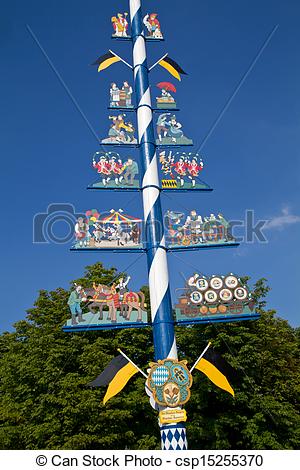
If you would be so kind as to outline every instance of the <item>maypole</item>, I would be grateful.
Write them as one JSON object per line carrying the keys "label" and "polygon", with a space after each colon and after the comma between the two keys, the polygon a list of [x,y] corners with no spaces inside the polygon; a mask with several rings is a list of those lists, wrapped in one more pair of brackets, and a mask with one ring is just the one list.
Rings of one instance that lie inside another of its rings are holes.
{"label": "maypole", "polygon": [[[165,229],[161,203],[161,191],[212,191],[210,187],[197,177],[203,168],[202,158],[197,152],[173,151],[175,147],[193,146],[193,141],[185,136],[182,125],[171,112],[179,110],[171,93],[176,93],[176,88],[172,83],[163,81],[156,84],[162,95],[156,98],[156,108],[152,108],[149,80],[149,73],[156,65],[160,65],[179,81],[185,72],[167,53],[148,69],[146,42],[163,39],[156,13],[142,15],[141,0],[129,0],[131,32],[128,36],[127,11],[111,18],[114,29],[113,39],[132,41],[133,66],[111,50],[98,58],[94,63],[100,72],[120,60],[133,71],[136,106],[132,101],[133,89],[126,80],[121,87],[111,82],[109,109],[119,113],[108,117],[111,122],[107,137],[99,141],[104,147],[112,146],[114,151],[98,150],[93,155],[92,167],[101,178],[87,189],[111,191],[141,191],[143,196],[143,219],[124,213],[123,209],[98,210],[90,209],[77,219],[75,226],[75,243],[70,250],[84,252],[89,251],[146,253],[147,258],[151,311],[151,322],[148,321],[144,293],[131,291],[127,287],[132,276],[119,275],[108,285],[94,282],[86,287],[75,284],[68,300],[71,316],[62,330],[70,332],[100,331],[107,329],[152,327],[156,362],[149,362],[148,375],[119,349],[119,354],[89,386],[109,386],[103,400],[104,404],[122,390],[130,379],[138,372],[147,378],[145,387],[152,407],[158,411],[162,450],[186,450],[187,446],[185,423],[187,418],[183,405],[188,402],[193,381],[191,373],[195,368],[204,373],[215,385],[234,396],[234,391],[228,380],[232,374],[231,368],[209,344],[189,371],[186,359],[178,360],[174,324],[185,325],[252,320],[260,317],[247,286],[235,274],[206,276],[196,271],[188,277],[175,307],[176,317],[173,316],[167,259],[168,250],[179,251],[236,247],[238,244],[231,232],[230,222],[221,213],[202,216],[193,208],[189,214],[168,210],[164,216],[167,225]],[[126,159],[115,150],[138,148],[140,153],[139,164],[128,153]],[[136,112],[138,136],[134,135],[134,125],[122,111]],[[156,139],[154,134],[153,111],[158,111]],[[150,34],[145,36],[145,26]]]}
{"label": "maypole", "polygon": [[[169,283],[169,278],[160,195],[160,186],[158,174],[156,146],[154,134],[153,119],[148,73],[147,55],[142,17],[141,0],[129,0],[131,25],[133,64],[134,78],[137,106],[138,143],[140,147],[141,166],[143,174],[142,185],[145,231],[145,242],[147,255],[151,309],[155,355],[156,360],[168,358],[177,359],[177,351]],[[183,449],[187,448],[186,432],[184,423],[160,425],[162,449],[169,449],[172,444],[172,448]]]}

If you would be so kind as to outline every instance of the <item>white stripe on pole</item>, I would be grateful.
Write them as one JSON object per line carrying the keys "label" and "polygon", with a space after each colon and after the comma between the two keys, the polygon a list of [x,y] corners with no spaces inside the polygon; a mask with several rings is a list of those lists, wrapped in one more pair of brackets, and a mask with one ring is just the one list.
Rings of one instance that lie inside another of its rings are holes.
{"label": "white stripe on pole", "polygon": [[[155,153],[150,163],[150,164],[146,170],[143,178],[142,185],[144,187],[150,185],[160,186],[159,185],[159,179],[157,165],[157,157],[156,153]],[[156,196],[155,199],[156,201]]]}
{"label": "white stripe on pole", "polygon": [[136,14],[141,5],[141,4],[140,0],[130,0],[130,17],[133,18]]}
{"label": "white stripe on pole", "polygon": [[146,91],[142,97],[139,103],[140,106],[145,105],[147,105],[151,107],[151,101],[150,92],[150,88],[148,87]]}
{"label": "white stripe on pole", "polygon": [[146,221],[152,208],[156,200],[159,196],[159,191],[157,188],[153,187],[149,187],[143,190],[143,199],[144,213],[144,217]]}
{"label": "white stripe on pole", "polygon": [[152,297],[153,301],[151,305],[152,321],[154,320],[157,311],[164,297],[168,287],[168,275],[165,269],[167,267],[166,252],[163,248],[158,248],[155,254],[149,273],[149,277],[150,297],[152,293]]}
{"label": "white stripe on pole", "polygon": [[146,58],[145,40],[143,37],[139,36],[136,41],[134,45],[133,50],[134,63],[135,65],[139,65],[143,64]]}
{"label": "white stripe on pole", "polygon": [[174,337],[174,341],[171,349],[169,355],[169,357],[174,359],[178,359],[177,351],[176,338],[177,337]]}
{"label": "white stripe on pole", "polygon": [[137,111],[137,117],[139,125],[138,126],[138,131],[139,143],[140,143],[145,132],[152,120],[152,110],[148,107],[139,107]]}

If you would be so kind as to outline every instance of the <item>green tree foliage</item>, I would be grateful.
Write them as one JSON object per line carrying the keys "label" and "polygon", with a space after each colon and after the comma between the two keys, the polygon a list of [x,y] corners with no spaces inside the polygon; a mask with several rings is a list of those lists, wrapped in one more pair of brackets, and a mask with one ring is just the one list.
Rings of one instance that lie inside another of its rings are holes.
{"label": "green tree foliage", "polygon": [[[151,328],[70,334],[62,332],[61,327],[69,316],[67,302],[69,291],[59,288],[54,291],[40,291],[34,307],[28,311],[26,320],[17,322],[12,333],[3,333],[0,337],[0,449],[150,449],[161,448],[156,412],[150,407],[142,376],[135,376],[121,393],[103,406],[104,389],[90,389],[85,386],[101,372],[120,347],[139,365],[145,369],[154,355]],[[255,297],[262,316],[260,321],[177,328],[177,338],[180,358],[187,358],[191,366],[210,339],[214,346],[238,371],[234,385],[236,395],[234,399],[228,394],[218,389],[198,370],[193,375],[192,397],[186,407],[188,415],[188,440],[190,449],[298,449],[300,442],[299,394],[300,387],[299,358],[300,333],[275,315],[275,311],[266,311],[264,298],[268,290],[264,279],[255,284]],[[93,282],[111,283],[118,273],[115,268],[105,269],[100,262],[87,267],[85,276],[74,281],[88,287]],[[143,288],[149,304],[147,286]]]}

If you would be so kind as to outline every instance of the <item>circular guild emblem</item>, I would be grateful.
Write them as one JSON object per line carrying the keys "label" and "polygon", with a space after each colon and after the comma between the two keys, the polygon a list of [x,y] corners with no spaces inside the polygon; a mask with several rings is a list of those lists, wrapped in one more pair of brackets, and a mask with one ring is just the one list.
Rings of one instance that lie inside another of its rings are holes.
{"label": "circular guild emblem", "polygon": [[222,288],[223,284],[223,282],[222,278],[218,277],[213,277],[210,281],[210,285],[212,288],[217,290]]}
{"label": "circular guild emblem", "polygon": [[164,359],[166,360],[161,360],[156,363],[150,363],[151,367],[147,381],[147,387],[152,391],[154,400],[160,405],[167,407],[174,408],[184,404],[190,399],[190,388],[192,384],[192,377],[186,365],[187,361],[179,361],[172,359]]}
{"label": "circular guild emblem", "polygon": [[220,299],[225,302],[229,302],[233,297],[232,291],[226,288],[225,288],[221,290],[219,296],[220,294]]}
{"label": "circular guild emblem", "polygon": [[235,289],[234,294],[236,298],[236,299],[240,300],[244,300],[248,297],[248,293],[246,289],[241,287],[239,287]]}
{"label": "circular guild emblem", "polygon": [[202,294],[198,291],[193,291],[190,295],[190,300],[192,303],[197,304],[201,303],[203,298]]}
{"label": "circular guild emblem", "polygon": [[208,287],[208,282],[205,278],[201,278],[196,281],[196,285],[197,289],[201,291],[205,291]]}
{"label": "circular guild emblem", "polygon": [[214,303],[216,302],[218,297],[216,292],[212,290],[209,290],[204,294],[206,302],[210,303]]}
{"label": "circular guild emblem", "polygon": [[233,289],[237,287],[238,285],[238,280],[236,276],[230,275],[225,278],[225,285],[229,288]]}

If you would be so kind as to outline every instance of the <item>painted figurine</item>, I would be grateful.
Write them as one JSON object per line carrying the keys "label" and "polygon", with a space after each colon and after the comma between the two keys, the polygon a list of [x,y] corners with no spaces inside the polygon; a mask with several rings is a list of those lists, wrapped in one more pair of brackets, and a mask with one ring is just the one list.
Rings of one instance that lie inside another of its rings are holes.
{"label": "painted figurine", "polygon": [[68,299],[68,303],[71,313],[72,318],[71,321],[72,326],[77,325],[76,317],[78,317],[78,322],[83,322],[85,321],[82,316],[82,311],[80,306],[81,302],[86,301],[85,293],[83,289],[79,284],[71,293]]}
{"label": "painted figurine", "polygon": [[172,211],[168,211],[165,215],[165,219],[168,230],[168,238],[170,246],[185,245],[183,246],[194,245],[203,245],[223,243],[233,243],[235,240],[230,231],[230,222],[227,221],[222,214],[218,214],[217,218],[212,212],[209,216],[201,217],[194,208],[184,220],[184,214]]}
{"label": "painted figurine", "polygon": [[[88,287],[84,289],[80,286],[75,286],[69,297],[68,303],[72,316],[71,320],[68,320],[67,325],[73,326],[78,325],[77,318],[78,316],[78,322],[88,321],[89,326],[101,324],[110,324],[123,323],[130,320],[134,321],[138,323],[147,322],[147,314],[144,308],[146,307],[145,300],[145,294],[141,291],[137,292],[129,291],[127,286],[131,278],[129,275],[126,279],[122,277],[115,283],[109,285],[93,282],[92,287]],[[88,313],[82,315],[82,311],[80,305],[81,302],[86,302]],[[137,313],[134,320],[130,318],[134,309]],[[104,308],[108,308],[108,312],[104,312]],[[106,318],[103,317],[106,313]]]}
{"label": "painted figurine", "polygon": [[191,181],[192,185],[192,187],[195,187],[196,182],[196,178],[198,177],[200,171],[202,171],[203,167],[203,162],[201,161],[200,160],[198,164],[197,157],[198,156],[193,156],[191,160],[187,160],[186,163],[187,170],[189,174],[188,177]]}
{"label": "painted figurine", "polygon": [[203,243],[202,231],[203,221],[201,216],[197,214],[196,210],[192,210],[188,216],[187,216],[183,229],[189,229],[191,234],[191,238],[192,242],[196,243],[198,242]]}
{"label": "painted figurine", "polygon": [[123,171],[123,167],[122,162],[120,159],[118,160],[117,161],[115,156],[114,157],[113,155],[109,161],[110,171],[112,175],[113,173],[115,183],[117,187],[119,184],[119,182],[121,182],[123,178],[123,176],[121,175]]}
{"label": "painted figurine", "polygon": [[159,20],[157,18],[157,13],[150,13],[152,14],[148,14],[143,18],[143,22],[147,29],[149,38],[158,39],[163,39],[163,35],[162,34]]}
{"label": "painted figurine", "polygon": [[79,244],[79,247],[85,247],[89,246],[91,236],[89,230],[89,224],[84,221],[83,217],[79,217],[75,225],[75,235],[76,239]]}
{"label": "painted figurine", "polygon": [[109,116],[109,119],[113,121],[109,129],[108,138],[102,140],[101,143],[114,143],[118,144],[123,143],[127,144],[131,143],[136,145],[137,141],[134,135],[135,128],[131,122],[125,122],[126,114],[120,114],[117,116]]}
{"label": "painted figurine", "polygon": [[224,232],[225,240],[226,242],[230,241],[234,241],[234,238],[231,232],[231,225],[229,221],[228,222],[220,212],[218,215],[218,219],[224,228]]}
{"label": "painted figurine", "polygon": [[[75,228],[75,234],[80,233],[81,237],[77,236],[73,249],[79,249],[110,248],[119,248],[123,247],[130,248],[134,248],[141,247],[140,236],[141,232],[139,226],[142,220],[131,216],[128,216],[120,209],[116,211],[112,209],[108,214],[101,217],[99,213],[95,210],[86,211],[87,220],[85,222],[82,217],[78,219]],[[83,240],[88,239],[86,244]]]}
{"label": "painted figurine", "polygon": [[186,164],[183,157],[180,157],[178,161],[177,162],[173,164],[174,168],[174,172],[177,174],[177,178],[180,182],[180,184],[181,188],[184,184],[184,178],[186,175]]}
{"label": "painted figurine", "polygon": [[128,290],[127,286],[131,278],[130,276],[127,276],[126,281],[122,276],[119,280],[116,286],[116,290],[117,288],[119,293],[120,309],[120,315],[124,317],[125,319],[127,316],[128,306],[123,302],[124,296],[125,293],[129,291]]}
{"label": "painted figurine", "polygon": [[161,164],[161,167],[164,177],[169,177],[173,179],[174,177],[173,171],[174,163],[174,157],[171,150],[168,155],[167,157],[165,151],[161,151],[159,154],[159,160]]}
{"label": "painted figurine", "polygon": [[119,107],[120,97],[120,90],[117,85],[115,82],[111,83],[110,94],[110,106],[113,107]]}
{"label": "painted figurine", "polygon": [[135,177],[139,172],[138,166],[136,162],[130,158],[128,158],[127,163],[126,161],[123,167],[124,167],[124,184],[131,186],[133,186]]}
{"label": "painted figurine", "polygon": [[139,244],[140,240],[140,236],[141,232],[139,227],[137,223],[134,223],[130,232],[130,236],[134,244]]}
{"label": "painted figurine", "polygon": [[163,188],[185,188],[189,182],[189,189],[198,188],[210,188],[202,181],[197,181],[199,174],[203,169],[203,162],[199,154],[191,152],[190,153],[180,152],[173,153],[171,150],[167,157],[165,151],[161,151],[159,154],[159,160],[161,164],[161,171],[163,175],[162,184]]}
{"label": "painted figurine", "polygon": [[95,159],[95,155],[100,152],[96,152],[96,153],[93,158],[93,166],[97,171],[98,173],[102,175],[102,182],[104,187],[109,182],[111,173],[109,163],[106,157],[103,155],[100,156],[98,162]]}
{"label": "painted figurine", "polygon": [[125,162],[117,152],[96,152],[93,157],[93,161],[92,163],[93,167],[102,178],[100,183],[96,183],[92,187],[100,187],[100,184],[104,187],[117,187],[138,186],[138,182],[136,178],[139,172],[138,164],[129,156]]}
{"label": "painted figurine", "polygon": [[168,129],[166,122],[167,124],[167,118],[168,114],[166,113],[162,114],[158,116],[156,127],[157,125],[157,131],[159,142],[162,142],[162,139],[166,137],[167,137]]}
{"label": "painted figurine", "polygon": [[164,217],[164,221],[166,228],[167,226],[168,234],[168,240],[171,245],[173,245],[180,244],[183,237],[183,231],[182,229],[184,213],[176,211],[172,211],[168,210],[165,214]]}
{"label": "painted figurine", "polygon": [[173,115],[167,123],[168,129],[169,127],[168,131],[167,136],[170,136],[172,140],[172,141],[176,143],[178,139],[180,139],[183,135],[183,131],[181,130],[182,126],[183,125],[179,122],[177,120],[175,115]]}
{"label": "painted figurine", "polygon": [[120,13],[116,14],[118,15],[111,18],[111,19],[114,31],[113,36],[118,37],[128,37],[127,31],[128,29],[128,23],[127,18],[128,14],[126,11],[124,14]]}
{"label": "painted figurine", "polygon": [[132,107],[132,96],[133,90],[131,86],[129,85],[128,81],[124,81],[123,84],[121,91],[123,92],[123,97],[125,104],[124,102],[125,107],[129,107],[128,108]]}
{"label": "painted figurine", "polygon": [[157,108],[161,109],[165,109],[176,108],[176,103],[174,98],[171,94],[170,91],[171,91],[176,94],[176,88],[172,83],[168,82],[161,82],[156,85],[160,90],[161,88],[161,95],[158,97],[156,99]]}
{"label": "painted figurine", "polygon": [[158,116],[157,123],[157,130],[158,138],[156,142],[158,146],[162,144],[169,145],[191,145],[193,141],[185,137],[182,129],[182,125],[177,119],[175,115],[170,115],[170,113],[164,113]]}
{"label": "painted figurine", "polygon": [[133,90],[131,86],[128,81],[124,81],[122,86],[120,89],[116,83],[111,83],[110,92],[110,107],[113,108],[127,108],[131,109],[133,108],[132,99]]}
{"label": "painted figurine", "polygon": [[190,277],[189,277],[186,283],[188,287],[195,287],[197,285],[196,282],[199,277],[199,274],[195,273]]}
{"label": "painted figurine", "polygon": [[105,237],[106,231],[104,227],[104,226],[97,222],[96,221],[93,225],[94,229],[92,233],[95,241],[95,244],[100,244],[101,242]]}

